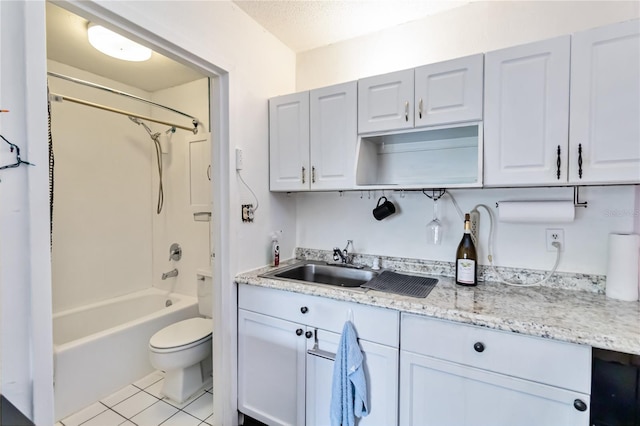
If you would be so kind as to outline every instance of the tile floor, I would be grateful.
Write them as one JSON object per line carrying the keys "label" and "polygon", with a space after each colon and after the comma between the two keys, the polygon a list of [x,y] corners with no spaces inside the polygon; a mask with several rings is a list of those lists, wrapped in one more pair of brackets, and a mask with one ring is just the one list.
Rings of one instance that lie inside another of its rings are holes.
{"label": "tile floor", "polygon": [[164,379],[163,373],[157,371],[142,379],[129,385],[109,396],[58,422],[56,426],[147,426],[206,426],[212,424],[213,407],[212,390],[211,386],[197,393],[182,404],[178,404],[162,397],[159,393]]}

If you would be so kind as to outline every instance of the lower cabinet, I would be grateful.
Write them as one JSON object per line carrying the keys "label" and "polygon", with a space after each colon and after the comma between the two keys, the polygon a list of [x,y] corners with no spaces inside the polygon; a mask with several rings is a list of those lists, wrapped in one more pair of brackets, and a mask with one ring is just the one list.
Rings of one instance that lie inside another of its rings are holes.
{"label": "lower cabinet", "polygon": [[[400,363],[400,425],[438,426],[442,425],[463,426],[534,426],[544,425],[585,426],[589,425],[590,387],[590,348],[531,337],[403,314]],[[447,360],[439,357],[448,352]]]}
{"label": "lower cabinet", "polygon": [[355,422],[360,426],[398,425],[398,369],[399,355],[398,342],[399,316],[397,311],[264,288],[239,285],[238,337],[238,407],[239,411],[269,425],[290,425],[325,426],[330,424],[330,406],[334,357],[338,346],[343,324],[351,315],[359,338],[359,344],[364,356],[368,395],[369,415]]}

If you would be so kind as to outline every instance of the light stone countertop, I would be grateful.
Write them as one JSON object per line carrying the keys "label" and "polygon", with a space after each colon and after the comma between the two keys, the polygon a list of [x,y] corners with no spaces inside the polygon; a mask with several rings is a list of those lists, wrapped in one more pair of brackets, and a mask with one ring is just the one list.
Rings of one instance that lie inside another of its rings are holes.
{"label": "light stone countertop", "polygon": [[[477,287],[466,287],[455,285],[453,278],[434,274],[425,274],[439,279],[438,284],[425,299],[398,295],[371,290],[353,289],[310,283],[302,283],[259,277],[275,268],[266,267],[237,275],[235,281],[240,283],[358,303],[485,327],[592,346],[598,348],[640,355],[640,302],[627,302],[609,299],[599,292],[549,287],[515,287],[489,281],[479,283]],[[281,263],[280,267],[295,263],[297,259]]]}

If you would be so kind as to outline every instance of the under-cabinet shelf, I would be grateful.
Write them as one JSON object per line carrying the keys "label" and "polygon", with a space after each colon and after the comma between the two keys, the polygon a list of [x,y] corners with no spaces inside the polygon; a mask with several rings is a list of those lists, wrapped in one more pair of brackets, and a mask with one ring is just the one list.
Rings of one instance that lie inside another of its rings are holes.
{"label": "under-cabinet shelf", "polygon": [[468,123],[452,127],[361,136],[358,142],[358,151],[356,171],[356,181],[357,189],[393,188],[398,189],[468,187],[478,187],[482,185],[482,123]]}

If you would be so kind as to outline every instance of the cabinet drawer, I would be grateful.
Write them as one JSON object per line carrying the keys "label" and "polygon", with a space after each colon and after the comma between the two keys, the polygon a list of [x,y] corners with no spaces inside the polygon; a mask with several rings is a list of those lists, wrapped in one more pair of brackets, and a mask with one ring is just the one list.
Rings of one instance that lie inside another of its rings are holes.
{"label": "cabinet drawer", "polygon": [[238,306],[243,309],[334,332],[341,333],[344,324],[348,317],[350,308],[353,314],[353,321],[359,338],[389,346],[398,347],[399,341],[399,315],[397,311],[319,297],[255,286],[240,284]]}
{"label": "cabinet drawer", "polygon": [[408,314],[402,314],[401,349],[412,352],[475,367],[589,394],[590,390],[591,360],[591,348],[587,346],[572,344],[513,333],[494,330]]}

